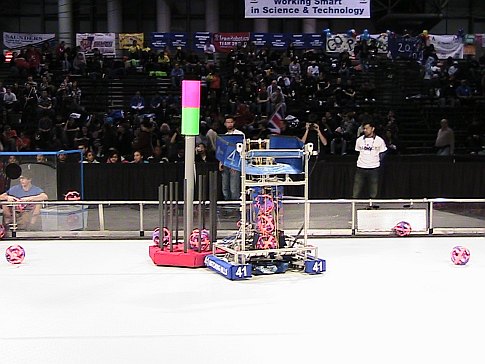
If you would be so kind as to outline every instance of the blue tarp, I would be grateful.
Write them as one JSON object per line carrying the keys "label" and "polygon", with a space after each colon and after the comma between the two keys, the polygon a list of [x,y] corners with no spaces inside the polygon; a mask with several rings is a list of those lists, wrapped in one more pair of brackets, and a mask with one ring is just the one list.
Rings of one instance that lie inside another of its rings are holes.
{"label": "blue tarp", "polygon": [[[298,174],[303,173],[304,151],[304,145],[299,138],[288,136],[281,136],[275,135],[269,137],[269,149],[252,150],[248,151],[249,160],[246,165],[246,174],[257,175],[282,174]],[[243,143],[244,139],[242,135],[222,135],[217,137],[216,144],[216,158],[225,166],[240,171],[241,169],[241,163],[240,154],[236,151],[237,143]],[[275,163],[271,164],[259,165],[251,163],[251,159],[260,157],[265,158],[273,158]],[[277,149],[286,149],[280,151]]]}

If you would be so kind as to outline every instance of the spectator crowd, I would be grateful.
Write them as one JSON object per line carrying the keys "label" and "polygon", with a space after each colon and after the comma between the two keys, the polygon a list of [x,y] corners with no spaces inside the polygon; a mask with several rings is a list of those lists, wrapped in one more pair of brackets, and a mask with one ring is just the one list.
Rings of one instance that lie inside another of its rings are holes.
{"label": "spectator crowd", "polygon": [[[257,48],[252,44],[240,46],[225,54],[217,54],[209,41],[202,54],[180,48],[153,50],[134,41],[123,58],[107,58],[95,49],[88,57],[77,47],[69,48],[62,42],[53,47],[45,42],[40,48],[29,46],[14,55],[8,66],[8,75],[0,83],[0,151],[46,151],[68,149],[83,149],[86,163],[152,163],[184,161],[184,139],[180,132],[181,115],[180,94],[182,79],[196,79],[201,81],[201,121],[196,153],[199,161],[214,161],[215,136],[227,132],[224,123],[228,114],[234,116],[235,127],[251,139],[267,138],[272,133],[297,136],[316,145],[319,155],[354,153],[355,140],[363,133],[362,124],[371,121],[376,125],[376,132],[383,138],[390,153],[401,153],[404,147],[400,141],[398,115],[393,111],[382,107],[372,73],[387,72],[392,61],[380,53],[374,41],[359,41],[353,51],[331,54],[315,49],[296,49],[291,45],[285,50]],[[432,46],[426,46],[422,62],[408,61],[419,67],[422,77],[422,91],[419,96],[429,98],[441,106],[472,106],[485,95],[485,56],[478,58],[471,57],[459,62],[453,59],[439,60]],[[142,86],[122,109],[93,112],[83,98],[83,86],[95,80],[122,78],[128,75],[165,77],[170,80],[170,90],[146,96]],[[481,114],[468,127],[467,152],[480,153],[484,144],[484,124]]]}

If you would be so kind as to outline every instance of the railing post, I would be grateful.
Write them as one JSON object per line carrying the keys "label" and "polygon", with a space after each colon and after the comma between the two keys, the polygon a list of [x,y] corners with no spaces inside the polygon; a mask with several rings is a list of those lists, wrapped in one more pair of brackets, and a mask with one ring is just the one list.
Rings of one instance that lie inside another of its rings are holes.
{"label": "railing post", "polygon": [[143,237],[144,235],[144,208],[143,203],[139,203],[140,215],[139,213],[140,223],[140,228],[139,233],[140,237]]}

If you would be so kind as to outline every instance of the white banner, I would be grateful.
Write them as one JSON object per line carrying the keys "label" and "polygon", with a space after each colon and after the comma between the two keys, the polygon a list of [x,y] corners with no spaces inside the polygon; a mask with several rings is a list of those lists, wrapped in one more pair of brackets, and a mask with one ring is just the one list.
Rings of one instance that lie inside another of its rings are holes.
{"label": "white banner", "polygon": [[437,54],[438,59],[446,59],[451,56],[454,59],[463,59],[464,44],[463,43],[462,38],[455,35],[429,35],[430,44],[433,44]]}
{"label": "white banner", "polygon": [[[341,53],[342,51],[346,51],[352,54],[355,46],[356,41],[361,38],[361,34],[355,38],[346,34],[331,34],[326,37],[326,51],[329,52]],[[369,34],[369,38],[376,40],[376,44],[379,53],[386,54],[388,50],[388,33],[381,33],[379,34]]]}
{"label": "white banner", "polygon": [[47,41],[51,41],[55,39],[55,34],[28,33],[19,33],[3,32],[3,43],[5,48],[12,49],[16,49],[25,47],[29,45],[38,45],[42,43]]}
{"label": "white banner", "polygon": [[245,17],[248,18],[370,18],[370,0],[245,0]]}
{"label": "white banner", "polygon": [[93,49],[96,48],[100,51],[101,54],[109,56],[115,56],[115,33],[76,33],[76,46],[80,46],[82,51],[89,55],[93,53]]}

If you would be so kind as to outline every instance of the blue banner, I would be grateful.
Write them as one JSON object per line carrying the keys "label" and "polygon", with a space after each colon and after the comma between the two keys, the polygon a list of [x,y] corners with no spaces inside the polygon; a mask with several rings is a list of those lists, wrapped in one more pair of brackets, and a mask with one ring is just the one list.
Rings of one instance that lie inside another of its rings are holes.
{"label": "blue banner", "polygon": [[287,48],[289,44],[289,34],[277,33],[269,33],[269,39],[271,47],[274,48],[280,49]]}
{"label": "blue banner", "polygon": [[244,135],[238,134],[233,134],[231,135],[222,135],[217,137],[216,142],[216,159],[220,161],[226,167],[241,171],[241,160],[239,152],[236,151],[237,143],[244,143]]}
{"label": "blue banner", "polygon": [[180,47],[187,48],[189,39],[188,37],[188,33],[164,33],[152,32],[150,36],[150,43],[152,48],[159,49],[167,47],[172,48]]}
{"label": "blue banner", "polygon": [[188,33],[169,33],[170,35],[170,46],[174,48],[178,47],[187,48],[189,44],[189,40]]}
{"label": "blue banner", "polygon": [[209,32],[197,32],[193,34],[193,49],[200,52],[203,52],[205,44],[208,42],[206,41],[211,41],[211,33]]}
{"label": "blue banner", "polygon": [[423,43],[422,38],[418,37],[410,37],[392,36],[389,37],[388,48],[391,53],[392,58],[395,59],[399,58],[402,59],[409,59],[422,60],[422,53]]}
{"label": "blue banner", "polygon": [[170,40],[170,33],[160,33],[152,32],[150,36],[150,42],[151,48],[160,49],[164,48],[169,46]]}
{"label": "blue banner", "polygon": [[325,38],[324,34],[318,33],[307,33],[309,34],[305,34],[306,40],[306,48],[323,48],[325,45]]}
{"label": "blue banner", "polygon": [[293,46],[294,48],[298,49],[302,49],[307,47],[306,44],[306,35],[304,34],[291,34],[289,37],[289,41]]}
{"label": "blue banner", "polygon": [[302,49],[321,48],[325,46],[325,38],[323,34],[319,33],[306,33],[304,34],[292,34],[288,35],[290,43],[297,49]]}
{"label": "blue banner", "polygon": [[257,47],[265,47],[270,45],[270,40],[269,33],[251,33],[251,36],[250,41]]}

